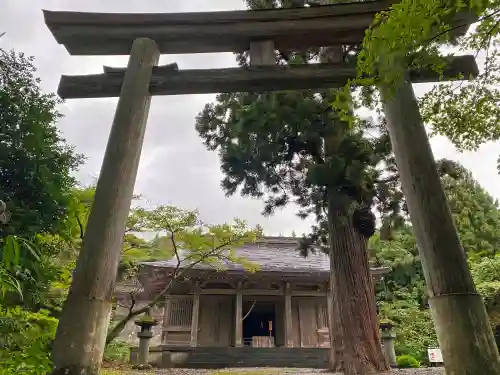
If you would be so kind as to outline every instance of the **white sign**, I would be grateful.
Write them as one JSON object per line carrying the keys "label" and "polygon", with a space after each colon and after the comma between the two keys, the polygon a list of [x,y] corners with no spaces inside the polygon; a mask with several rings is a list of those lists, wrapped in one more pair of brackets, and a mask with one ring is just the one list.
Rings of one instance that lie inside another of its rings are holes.
{"label": "white sign", "polygon": [[428,354],[429,362],[432,363],[443,363],[443,360],[441,351],[439,348],[435,348],[433,349],[428,349]]}

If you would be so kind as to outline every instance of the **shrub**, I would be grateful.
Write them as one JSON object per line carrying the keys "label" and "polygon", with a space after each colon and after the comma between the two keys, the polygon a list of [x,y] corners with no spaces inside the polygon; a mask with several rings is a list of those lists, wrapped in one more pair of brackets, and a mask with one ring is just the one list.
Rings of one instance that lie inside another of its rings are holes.
{"label": "shrub", "polygon": [[18,307],[9,309],[0,307],[0,373],[3,375],[12,375],[20,373],[24,375],[35,375],[44,374],[50,372],[52,365],[50,357],[50,345],[54,338],[58,321],[54,318],[49,316],[47,312],[43,310],[37,313],[29,312]]}
{"label": "shrub", "polygon": [[434,326],[428,309],[423,309],[419,304],[419,302],[410,295],[401,292],[400,300],[389,302],[384,301],[380,303],[381,318],[389,319],[395,326],[396,338],[394,342],[395,349],[397,356],[409,355],[415,358],[421,363],[428,363],[427,347],[435,347],[438,345]]}
{"label": "shrub", "polygon": [[419,361],[412,356],[410,355],[402,355],[397,357],[397,364],[399,368],[418,368],[421,366],[420,365]]}
{"label": "shrub", "polygon": [[115,362],[124,363],[128,362],[130,353],[130,345],[125,342],[116,340],[109,343],[106,347],[104,353],[104,361],[110,361]]}

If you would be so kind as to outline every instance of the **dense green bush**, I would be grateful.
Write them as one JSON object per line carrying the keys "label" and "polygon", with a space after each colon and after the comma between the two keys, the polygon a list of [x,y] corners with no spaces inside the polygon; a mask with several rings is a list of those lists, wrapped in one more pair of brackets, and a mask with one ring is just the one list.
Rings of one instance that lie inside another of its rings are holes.
{"label": "dense green bush", "polygon": [[115,340],[109,343],[106,347],[104,353],[104,361],[110,361],[115,362],[124,363],[128,362],[130,354],[130,344],[122,341]]}
{"label": "dense green bush", "polygon": [[36,313],[29,312],[18,307],[17,308],[7,309],[0,307],[0,373],[3,375],[12,375],[20,373],[24,375],[37,375],[44,374],[50,371],[52,364],[50,358],[50,345],[55,336],[56,329],[58,321],[54,318],[49,316],[47,312],[42,310]]}
{"label": "dense green bush", "polygon": [[382,302],[379,304],[380,308],[380,315],[394,324],[394,330],[396,334],[396,340],[394,341],[395,349],[397,355],[409,355],[415,358],[421,363],[428,363],[427,348],[437,346],[437,339],[432,320],[431,319],[429,310],[421,307],[416,300],[407,295],[405,300],[399,299],[392,302]]}
{"label": "dense green bush", "polygon": [[410,355],[402,355],[397,357],[397,364],[399,368],[419,368],[420,366],[420,362],[412,356]]}

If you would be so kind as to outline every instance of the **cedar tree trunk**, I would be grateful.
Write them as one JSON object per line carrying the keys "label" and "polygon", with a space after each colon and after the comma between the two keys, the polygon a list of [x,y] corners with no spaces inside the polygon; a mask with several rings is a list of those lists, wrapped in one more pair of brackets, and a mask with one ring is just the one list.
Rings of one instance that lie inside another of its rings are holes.
{"label": "cedar tree trunk", "polygon": [[330,298],[334,299],[333,303],[334,313],[331,318],[330,339],[331,343],[330,370],[342,372],[346,375],[363,375],[374,374],[388,370],[389,366],[381,346],[373,282],[369,266],[367,248],[367,240],[355,230],[347,213],[336,209],[333,204],[329,204],[330,258]]}

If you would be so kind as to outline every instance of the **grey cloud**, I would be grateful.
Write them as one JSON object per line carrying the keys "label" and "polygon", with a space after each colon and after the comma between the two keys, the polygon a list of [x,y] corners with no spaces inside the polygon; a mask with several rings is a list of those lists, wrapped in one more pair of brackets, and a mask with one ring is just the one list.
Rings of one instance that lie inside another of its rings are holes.
{"label": "grey cloud", "polygon": [[[237,217],[247,220],[253,225],[261,223],[269,234],[290,234],[293,229],[298,233],[306,232],[311,224],[296,218],[294,207],[278,212],[272,218],[264,218],[260,215],[262,202],[236,196],[227,198],[220,189],[221,174],[217,154],[206,150],[194,130],[194,118],[208,101],[214,100],[214,95],[192,95],[190,96],[155,97],[152,103],[136,187],[136,191],[154,204],[172,204],[191,209],[198,208],[205,222],[220,223]],[[1,42],[3,48],[12,48],[36,57],[36,65],[46,90],[55,91],[61,74],[80,74],[100,72],[103,65],[126,66],[127,57],[97,57],[69,56],[63,47],[58,45],[44,24],[41,9],[104,12],[177,12],[243,9],[243,2],[238,0],[136,1],[103,1],[91,0],[83,2],[58,0],[40,0],[35,7],[30,0],[7,0],[0,15],[0,30],[8,32]],[[87,162],[77,175],[84,184],[91,183],[98,176],[117,101],[113,99],[89,99],[85,100],[70,100],[60,107],[65,116],[58,124],[68,142],[75,145],[77,150],[87,156]],[[234,66],[235,60],[233,54],[208,54],[204,55],[186,55],[162,56],[161,64],[176,61],[181,68],[212,68]]]}

